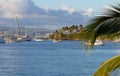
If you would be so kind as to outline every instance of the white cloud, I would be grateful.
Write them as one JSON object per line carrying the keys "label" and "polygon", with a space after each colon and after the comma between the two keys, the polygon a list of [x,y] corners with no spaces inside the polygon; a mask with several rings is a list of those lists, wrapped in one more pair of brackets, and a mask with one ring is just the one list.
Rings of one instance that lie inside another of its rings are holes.
{"label": "white cloud", "polygon": [[47,6],[46,5],[43,9],[48,12],[50,8]]}
{"label": "white cloud", "polygon": [[88,8],[88,9],[83,10],[83,15],[90,16],[92,16],[93,10],[92,8]]}
{"label": "white cloud", "polygon": [[70,13],[68,14],[71,14],[75,11],[74,8],[63,5],[62,5],[60,9],[66,11]]}
{"label": "white cloud", "polygon": [[20,19],[22,16],[22,14],[21,13],[25,11],[28,5],[28,0],[0,0],[0,9],[1,17],[6,18],[15,18],[15,15],[19,17]]}
{"label": "white cloud", "polygon": [[[84,11],[84,15],[81,13],[77,12],[74,8],[63,5],[62,5],[60,9],[57,10],[53,9],[52,9],[47,6],[44,8],[39,7],[34,4],[35,3],[31,1],[33,0],[0,0],[0,25],[7,25],[8,20],[9,21],[9,24],[14,22],[10,22],[10,21],[14,21],[11,19],[15,19],[15,15],[16,16],[22,21],[20,21],[21,23],[19,24],[23,25],[27,25],[31,26],[35,25],[39,26],[37,25],[64,25],[81,24],[86,23],[84,19],[85,16],[83,15],[91,16],[92,11],[93,12],[90,8]],[[6,24],[3,24],[4,23]]]}

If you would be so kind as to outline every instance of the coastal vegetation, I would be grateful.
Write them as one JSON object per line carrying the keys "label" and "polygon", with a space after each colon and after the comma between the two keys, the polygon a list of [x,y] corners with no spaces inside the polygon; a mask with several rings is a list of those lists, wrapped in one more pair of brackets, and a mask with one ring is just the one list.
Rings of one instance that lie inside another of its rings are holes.
{"label": "coastal vegetation", "polygon": [[[50,36],[49,34],[49,39],[54,40],[83,40],[84,41],[89,39],[90,37],[88,36],[91,36],[92,32],[90,31],[87,31],[87,27],[86,27],[83,25],[73,25],[71,26],[66,26],[54,31]],[[112,41],[116,38],[120,38],[118,37],[120,36],[119,33],[115,33],[117,34],[108,35],[110,34],[106,35],[99,35],[100,38],[105,41]],[[90,34],[87,34],[87,32],[91,32]]]}
{"label": "coastal vegetation", "polygon": [[81,40],[82,38],[82,32],[84,29],[83,25],[71,25],[73,26],[68,26],[70,27],[66,26],[61,28],[62,29],[57,30],[52,34],[50,35],[50,39],[64,40]]}

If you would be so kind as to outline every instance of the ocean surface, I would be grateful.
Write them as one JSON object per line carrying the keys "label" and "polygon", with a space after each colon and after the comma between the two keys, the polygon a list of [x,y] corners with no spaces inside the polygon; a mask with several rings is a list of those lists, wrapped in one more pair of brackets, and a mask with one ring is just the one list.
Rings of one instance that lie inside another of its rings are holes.
{"label": "ocean surface", "polygon": [[[37,42],[33,42],[27,42],[11,43],[5,44],[1,43],[0,46],[0,76],[92,76],[95,71],[99,66],[101,64],[106,60],[114,56],[119,55],[120,55],[120,43],[106,42],[104,46],[95,46],[93,50],[91,51],[87,51],[86,48],[81,41],[65,41],[58,43],[54,43],[51,41]],[[120,74],[118,75],[119,70],[118,70],[114,72],[113,72],[111,76],[120,76]]]}

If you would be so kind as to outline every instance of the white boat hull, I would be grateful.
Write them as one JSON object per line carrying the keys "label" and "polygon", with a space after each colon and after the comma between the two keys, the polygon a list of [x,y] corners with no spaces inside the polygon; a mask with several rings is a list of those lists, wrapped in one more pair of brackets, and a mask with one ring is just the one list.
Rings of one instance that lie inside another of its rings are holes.
{"label": "white boat hull", "polygon": [[[94,45],[99,46],[105,45],[104,44],[102,40],[96,40],[94,44]],[[91,43],[89,42],[85,42],[85,45],[91,45]]]}
{"label": "white boat hull", "polygon": [[52,42],[61,42],[63,40],[52,40]]}
{"label": "white boat hull", "polygon": [[44,41],[43,39],[32,39],[37,42]]}

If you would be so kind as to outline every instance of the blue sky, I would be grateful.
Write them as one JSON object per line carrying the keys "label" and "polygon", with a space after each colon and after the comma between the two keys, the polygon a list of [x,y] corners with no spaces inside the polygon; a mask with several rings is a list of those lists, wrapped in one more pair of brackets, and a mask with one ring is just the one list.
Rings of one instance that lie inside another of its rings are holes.
{"label": "blue sky", "polygon": [[118,0],[0,0],[0,26],[11,26],[15,25],[15,22],[14,22],[16,15],[19,21],[21,26],[35,27],[46,28],[47,28],[51,29],[56,28],[54,29],[59,28],[63,26],[69,26],[75,24],[73,25],[78,25],[82,24],[85,25],[89,23],[89,19],[90,19],[96,15],[104,9],[109,8],[108,5],[113,5],[120,1]]}
{"label": "blue sky", "polygon": [[41,7],[43,7],[48,6],[49,8],[58,9],[63,5],[70,6],[68,7],[72,7],[77,10],[81,10],[89,8],[93,8],[94,10],[98,10],[104,6],[107,5],[112,5],[118,2],[118,0],[32,0],[36,3],[35,4]]}

